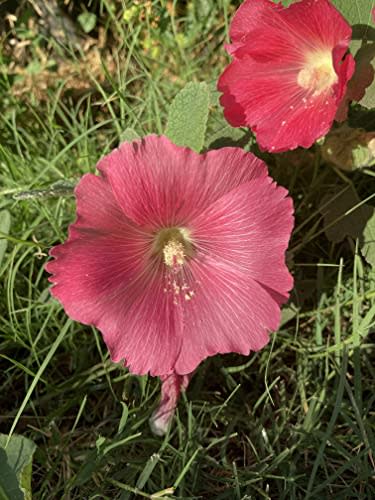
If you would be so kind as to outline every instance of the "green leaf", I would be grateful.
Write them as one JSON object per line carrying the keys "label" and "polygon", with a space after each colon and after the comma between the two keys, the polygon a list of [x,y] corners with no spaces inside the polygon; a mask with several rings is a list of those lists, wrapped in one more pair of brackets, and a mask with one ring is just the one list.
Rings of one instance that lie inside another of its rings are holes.
{"label": "green leaf", "polygon": [[286,324],[298,315],[298,310],[297,306],[293,303],[290,304],[282,308],[281,315],[281,320],[279,328],[283,327]]}
{"label": "green leaf", "polygon": [[363,255],[366,260],[372,267],[375,271],[375,210],[373,207],[373,212],[371,217],[367,221],[365,227],[363,231],[363,241],[361,247],[361,251]]}
{"label": "green leaf", "polygon": [[[2,233],[8,235],[9,233],[11,222],[11,218],[10,214],[7,210],[4,210],[0,211],[0,233]],[[5,239],[0,239],[0,267],[6,251],[7,245],[7,240]]]}
{"label": "green leaf", "polygon": [[135,486],[141,490],[143,489],[150,477],[156,466],[160,461],[161,456],[157,453],[154,453],[148,460],[145,465],[143,470],[140,475]]}
{"label": "green leaf", "polygon": [[101,461],[101,457],[96,449],[92,450],[86,454],[84,462],[78,471],[76,475],[73,480],[72,485],[76,487],[77,486],[81,486],[90,480],[94,471],[100,466]]}
{"label": "green leaf", "polygon": [[[355,101],[356,100],[363,106],[370,109],[375,107],[375,82],[374,78],[375,70],[374,66],[375,58],[375,43],[366,43],[361,46],[357,52],[355,58],[356,64],[355,73],[348,87],[354,86],[354,94],[351,90]],[[360,93],[356,98],[356,91]]]}
{"label": "green leaf", "polygon": [[122,415],[119,423],[118,430],[118,434],[121,434],[123,431],[125,427],[126,423],[128,419],[129,411],[128,407],[125,402],[120,402],[122,406]]}
{"label": "green leaf", "polygon": [[351,25],[360,24],[370,24],[371,20],[371,10],[374,5],[373,0],[333,0],[333,3]]}
{"label": "green leaf", "polygon": [[[295,0],[281,0],[281,4],[285,7],[289,7]],[[279,3],[279,0],[272,0],[276,3]]]}
{"label": "green leaf", "polygon": [[375,80],[368,88],[364,97],[360,102],[361,105],[369,109],[371,109],[375,107]]}
{"label": "green leaf", "polygon": [[354,239],[361,237],[364,227],[372,214],[373,208],[365,204],[360,205],[360,201],[355,190],[349,187],[346,190],[345,187],[329,194],[323,197],[320,210],[324,217],[324,228],[328,240],[334,243],[342,242],[348,235]]}
{"label": "green leaf", "polygon": [[32,441],[22,436],[16,435],[12,435],[6,448],[8,436],[0,433],[0,500],[31,500],[31,483],[32,461],[36,446]]}
{"label": "green leaf", "polygon": [[121,133],[120,138],[120,142],[131,142],[140,138],[139,134],[132,128],[128,127]]}
{"label": "green leaf", "polygon": [[8,462],[7,456],[4,449],[0,448],[0,500],[24,500],[24,495],[19,485],[16,474],[9,465]]}
{"label": "green leaf", "polygon": [[77,19],[82,28],[85,32],[86,33],[88,33],[94,29],[96,25],[97,19],[95,14],[89,12],[85,12],[81,14],[80,14]]}
{"label": "green leaf", "polygon": [[324,225],[327,238],[334,243],[339,243],[348,236],[359,240],[361,252],[368,263],[375,269],[375,207],[370,205],[361,203],[354,189],[349,188],[325,196],[322,201],[320,210],[324,216]]}
{"label": "green leaf", "polygon": [[208,142],[208,149],[219,149],[225,147],[244,147],[249,144],[252,136],[250,131],[242,128],[233,128],[228,125],[224,125],[221,129],[214,133],[210,136]]}
{"label": "green leaf", "polygon": [[198,152],[202,150],[204,144],[209,108],[209,92],[206,83],[188,83],[176,96],[172,102],[169,111],[166,133],[170,140],[177,145],[188,147]]}
{"label": "green leaf", "polygon": [[194,10],[196,15],[196,19],[203,20],[208,17],[212,10],[212,5],[210,1],[206,0],[194,0],[193,2]]}

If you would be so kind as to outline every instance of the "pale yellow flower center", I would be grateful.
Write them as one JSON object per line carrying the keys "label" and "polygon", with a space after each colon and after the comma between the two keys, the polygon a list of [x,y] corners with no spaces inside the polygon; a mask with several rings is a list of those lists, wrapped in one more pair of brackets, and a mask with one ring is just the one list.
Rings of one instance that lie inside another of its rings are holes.
{"label": "pale yellow flower center", "polygon": [[164,259],[164,263],[168,266],[173,268],[174,267],[183,266],[185,258],[185,254],[184,245],[180,242],[176,240],[172,239],[164,246],[163,251]]}
{"label": "pale yellow flower center", "polygon": [[318,96],[336,83],[338,78],[333,66],[331,51],[316,51],[310,53],[307,55],[305,64],[299,72],[297,76],[297,84],[304,89],[309,90],[313,93],[313,96]]}
{"label": "pale yellow flower center", "polygon": [[173,298],[173,304],[177,306],[184,302],[190,302],[196,293],[192,290],[184,268],[186,260],[194,256],[195,252],[189,230],[185,228],[171,227],[173,228],[165,228],[159,231],[155,236],[152,249],[154,255],[157,255],[162,261],[166,267],[164,293],[171,293]]}
{"label": "pale yellow flower center", "polygon": [[154,239],[153,253],[160,255],[163,259],[165,265],[172,269],[177,270],[183,266],[187,257],[191,257],[193,252],[192,244],[189,231],[185,228],[166,228],[159,231]]}

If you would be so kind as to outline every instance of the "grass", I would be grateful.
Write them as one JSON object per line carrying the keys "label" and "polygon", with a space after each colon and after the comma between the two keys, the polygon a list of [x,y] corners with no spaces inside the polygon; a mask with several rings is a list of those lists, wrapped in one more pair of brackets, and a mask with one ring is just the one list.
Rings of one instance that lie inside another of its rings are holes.
{"label": "grass", "polygon": [[[361,200],[372,195],[371,178],[362,173],[344,174],[322,163],[318,149],[265,157],[276,180],[290,189],[296,205],[296,227],[287,260],[297,281],[290,305],[284,309],[283,324],[266,349],[247,358],[236,355],[217,356],[202,363],[181,400],[173,426],[165,439],[152,436],[147,421],[157,403],[160,385],[157,379],[133,376],[125,368],[111,363],[99,332],[69,320],[57,302],[49,295],[47,277],[43,269],[49,247],[65,239],[68,224],[74,220],[74,199],[69,196],[52,196],[87,172],[95,172],[95,162],[118,143],[129,126],[140,134],[164,132],[169,102],[186,81],[205,81],[214,84],[226,61],[222,47],[227,35],[229,16],[239,2],[213,1],[168,2],[161,0],[147,1],[129,25],[123,21],[125,12],[137,3],[100,0],[86,5],[98,14],[98,23],[107,35],[115,71],[102,62],[101,77],[92,70],[90,84],[84,91],[70,88],[67,79],[55,80],[41,101],[31,91],[21,97],[13,95],[16,79],[9,69],[11,63],[9,39],[26,32],[20,20],[3,40],[1,54],[2,79],[1,84],[0,209],[11,213],[10,237],[0,268],[0,432],[23,434],[36,442],[32,480],[34,498],[99,499],[172,498],[262,499],[375,498],[374,465],[374,378],[375,274],[361,256],[357,242],[349,237],[336,244],[329,241],[322,228],[321,202],[324,194],[353,185]],[[27,59],[37,61],[40,47],[55,60],[82,61],[83,54],[52,39],[31,35]],[[228,141],[229,130],[213,92],[206,147]],[[240,130],[236,140],[252,145]],[[97,28],[91,36],[99,37]]]}

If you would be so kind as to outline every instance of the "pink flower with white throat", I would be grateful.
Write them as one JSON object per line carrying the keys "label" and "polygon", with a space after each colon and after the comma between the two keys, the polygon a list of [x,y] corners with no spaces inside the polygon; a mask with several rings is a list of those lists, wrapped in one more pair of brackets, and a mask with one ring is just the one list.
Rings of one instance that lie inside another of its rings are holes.
{"label": "pink flower with white throat", "polygon": [[186,148],[176,146],[165,137],[149,136],[141,140],[125,143],[100,160],[98,167],[100,175],[86,174],[76,188],[77,220],[70,226],[68,241],[52,249],[50,255],[55,258],[46,265],[53,285],[51,292],[62,304],[70,317],[82,323],[96,326],[102,333],[114,362],[124,361],[132,373],[159,376],[163,382],[163,400],[154,417],[154,428],[163,433],[173,413],[180,389],[187,387],[188,377],[203,359],[218,353],[236,352],[244,354],[261,349],[269,341],[269,332],[277,330],[280,319],[280,305],[287,300],[294,282],[285,264],[285,255],[293,225],[293,204],[285,189],[276,185],[268,175],[266,165],[253,155],[238,148],[225,148],[200,155]]}
{"label": "pink flower with white throat", "polygon": [[270,0],[245,0],[236,13],[229,28],[232,44],[226,47],[233,59],[219,79],[218,88],[222,93],[221,101],[226,119],[234,126],[247,126],[255,132],[258,143],[262,149],[274,152],[290,150],[300,146],[307,148],[330,130],[338,108],[345,94],[347,84],[354,72],[354,58],[347,52],[351,37],[351,27],[329,0],[303,0],[295,2],[287,8]]}

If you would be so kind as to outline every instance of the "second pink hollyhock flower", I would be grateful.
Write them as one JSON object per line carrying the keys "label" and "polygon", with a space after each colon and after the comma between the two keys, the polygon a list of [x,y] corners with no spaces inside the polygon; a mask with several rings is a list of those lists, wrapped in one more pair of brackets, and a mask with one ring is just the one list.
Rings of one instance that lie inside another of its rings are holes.
{"label": "second pink hollyhock flower", "polygon": [[275,152],[290,150],[300,146],[307,148],[329,131],[346,90],[347,83],[354,71],[354,58],[346,53],[351,39],[351,27],[343,17],[328,0],[301,0],[286,8],[269,0],[245,0],[234,16],[230,30],[231,44],[226,48],[234,59],[218,80],[218,89],[223,93],[221,100],[226,118],[234,126],[248,126],[256,133],[257,141],[262,149]]}
{"label": "second pink hollyhock flower", "polygon": [[86,174],[76,188],[77,220],[70,227],[68,241],[52,249],[53,260],[46,265],[52,276],[52,293],[62,304],[70,317],[85,324],[95,325],[102,333],[114,362],[124,361],[133,373],[160,376],[163,382],[163,411],[156,412],[153,427],[162,431],[175,406],[180,389],[187,386],[190,374],[204,358],[220,353],[236,352],[244,354],[261,349],[269,340],[268,332],[278,329],[280,318],[280,305],[286,301],[293,282],[285,263],[285,254],[293,224],[293,203],[285,189],[276,185],[269,176],[265,164],[253,155],[236,148],[226,148],[200,155],[188,149],[175,146],[165,137],[149,136],[145,139],[123,144],[98,163],[100,175]]}

